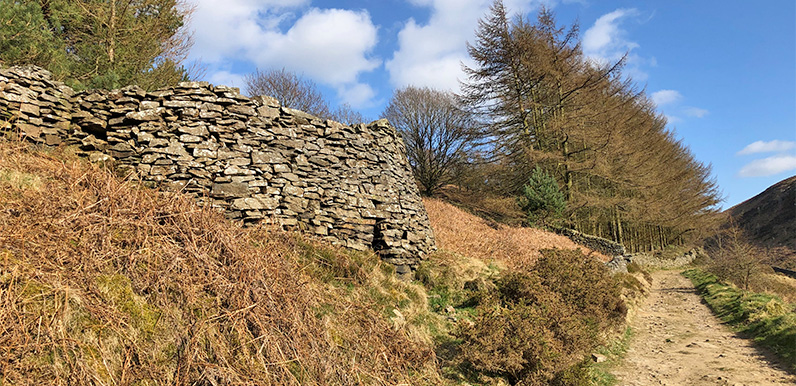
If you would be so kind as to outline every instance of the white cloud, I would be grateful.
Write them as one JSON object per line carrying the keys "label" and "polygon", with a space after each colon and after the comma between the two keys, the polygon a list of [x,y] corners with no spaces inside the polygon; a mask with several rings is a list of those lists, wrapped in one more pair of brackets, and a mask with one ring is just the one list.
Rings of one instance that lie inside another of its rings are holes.
{"label": "white cloud", "polygon": [[691,117],[702,118],[708,115],[709,111],[708,110],[695,107],[686,107],[684,111],[686,115]]}
{"label": "white cloud", "polygon": [[682,121],[682,119],[676,116],[666,114],[664,115],[666,119],[668,124],[672,124],[681,123]]}
{"label": "white cloud", "polygon": [[744,166],[738,173],[740,177],[760,177],[769,176],[792,170],[796,170],[796,156],[790,155],[779,155],[753,161]]}
{"label": "white cloud", "polygon": [[[465,76],[461,68],[462,63],[471,64],[466,49],[466,41],[473,42],[478,20],[487,13],[492,0],[408,0],[411,4],[431,8],[431,16],[428,24],[420,25],[413,19],[408,20],[398,35],[398,48],[394,53],[393,58],[386,63],[392,84],[397,87],[411,85],[432,87],[445,90],[458,90],[460,80],[465,80]],[[509,12],[528,12],[533,6],[546,1],[533,0],[509,0],[504,3]]]}
{"label": "white cloud", "polygon": [[682,99],[682,95],[678,91],[674,90],[662,90],[652,93],[651,97],[654,103],[659,107],[665,105],[673,103],[678,101]]}
{"label": "white cloud", "polygon": [[[295,16],[288,10],[310,4],[308,0],[196,0],[196,11],[191,15],[190,26],[194,31],[193,35],[195,42],[190,55],[195,59],[200,59],[206,63],[218,63],[233,55],[239,55],[251,47],[256,46],[261,37],[259,33],[277,28],[280,22],[287,18]],[[274,13],[278,10],[279,14]]]}
{"label": "white cloud", "polygon": [[796,142],[791,141],[773,140],[768,142],[762,141],[757,141],[749,144],[736,154],[739,155],[744,155],[760,153],[781,152],[787,151],[796,148]]}
{"label": "white cloud", "polygon": [[352,106],[369,107],[376,96],[375,92],[369,85],[361,83],[353,83],[355,84],[348,85],[339,89],[338,92],[342,100],[344,100]]}
{"label": "white cloud", "polygon": [[366,57],[377,43],[377,28],[373,25],[367,12],[357,12],[346,10],[332,9],[326,10],[312,9],[305,14],[285,33],[277,31],[268,31],[260,38],[263,42],[256,51],[250,51],[249,56],[261,67],[284,66],[294,71],[301,72],[310,77],[324,83],[337,86],[355,82],[359,73],[371,71],[380,65],[380,61]]}
{"label": "white cloud", "polygon": [[243,76],[227,71],[221,70],[213,73],[206,77],[207,81],[215,85],[222,85],[240,88],[242,92],[245,84]]}
{"label": "white cloud", "polygon": [[[630,9],[618,9],[602,16],[595,21],[594,25],[585,31],[582,41],[583,50],[585,55],[599,64],[605,64],[617,61],[624,55],[634,49],[640,46],[636,43],[631,41],[626,38],[627,32],[620,27],[621,22],[626,18],[638,15],[638,11],[632,8]],[[642,60],[638,57],[628,57],[628,61],[637,61]]]}
{"label": "white cloud", "polygon": [[[339,96],[352,98],[353,94],[347,91],[356,88],[364,90],[358,79],[360,74],[374,70],[381,64],[380,60],[372,58],[371,54],[377,43],[377,27],[373,24],[367,11],[308,8],[309,0],[199,0],[191,25],[195,30],[194,38],[196,42],[191,54],[192,59],[198,59],[211,66],[210,72],[220,77],[232,58],[249,62],[261,69],[284,68],[336,89]],[[356,108],[366,103],[361,97],[343,100]]]}

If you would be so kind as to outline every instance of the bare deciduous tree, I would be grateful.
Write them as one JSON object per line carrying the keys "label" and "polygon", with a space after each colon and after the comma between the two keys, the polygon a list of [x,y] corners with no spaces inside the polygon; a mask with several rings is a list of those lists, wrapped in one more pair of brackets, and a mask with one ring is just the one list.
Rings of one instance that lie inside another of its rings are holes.
{"label": "bare deciduous tree", "polygon": [[749,290],[752,283],[760,274],[764,272],[764,261],[767,257],[764,250],[755,246],[747,241],[744,237],[741,230],[734,225],[716,236],[716,241],[720,247],[711,250],[712,261],[710,265],[711,271],[715,273],[720,279],[732,282],[745,290]]}
{"label": "bare deciduous tree", "polygon": [[300,110],[325,119],[330,116],[330,110],[328,105],[315,83],[283,68],[264,71],[257,69],[254,73],[244,76],[248,95],[266,95],[276,98],[285,107]]}
{"label": "bare deciduous tree", "polygon": [[246,90],[249,95],[265,95],[273,97],[280,101],[282,106],[303,111],[323,119],[330,119],[349,125],[364,122],[364,117],[345,102],[333,111],[314,82],[284,68],[283,68],[264,71],[257,70],[253,73],[246,75],[244,79],[246,86]]}
{"label": "bare deciduous tree", "polygon": [[362,114],[355,110],[347,103],[343,103],[335,110],[331,114],[330,120],[331,119],[345,124],[352,125],[365,122],[365,119]]}
{"label": "bare deciduous tree", "polygon": [[407,87],[396,91],[383,114],[402,134],[407,148],[407,155],[415,176],[422,187],[422,194],[431,195],[438,189],[451,181],[454,167],[467,159],[467,155],[476,146],[480,133],[471,116],[457,106],[455,97],[452,93],[426,88]]}

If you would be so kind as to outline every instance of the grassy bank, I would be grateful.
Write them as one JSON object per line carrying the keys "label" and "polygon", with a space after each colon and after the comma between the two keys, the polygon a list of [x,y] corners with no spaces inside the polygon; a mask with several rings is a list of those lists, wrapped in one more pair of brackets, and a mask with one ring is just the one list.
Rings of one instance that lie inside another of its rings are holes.
{"label": "grassy bank", "polygon": [[783,301],[778,297],[767,294],[749,292],[724,283],[712,274],[696,269],[691,269],[683,274],[693,282],[705,300],[717,315],[724,321],[728,323],[736,330],[753,337],[756,342],[770,349],[786,362],[791,371],[796,371],[796,307]]}
{"label": "grassy bank", "polygon": [[240,384],[262,385],[279,384],[440,384],[432,342],[424,324],[407,322],[429,315],[422,286],[398,281],[389,266],[381,263],[376,255],[334,248],[281,232],[260,228],[242,228],[228,221],[216,209],[198,207],[190,197],[147,189],[69,154],[69,150],[31,151],[18,143],[0,142],[0,384],[201,385]]}
{"label": "grassy bank", "polygon": [[[442,244],[451,246],[432,255],[419,269],[417,282],[403,282],[375,254],[332,247],[295,234],[259,227],[243,228],[226,220],[217,210],[199,206],[188,196],[142,188],[134,181],[117,176],[108,168],[91,164],[71,154],[69,149],[31,150],[21,143],[0,142],[0,384],[226,385],[338,385],[347,384],[392,385],[522,384],[592,385],[599,377],[589,355],[621,331],[626,307],[620,296],[625,281],[609,276],[600,260],[586,256],[559,236],[508,228],[481,233],[482,223],[440,203],[433,207],[438,217],[458,220],[461,232],[455,235],[452,225],[440,232]],[[516,250],[495,247],[508,239]]]}

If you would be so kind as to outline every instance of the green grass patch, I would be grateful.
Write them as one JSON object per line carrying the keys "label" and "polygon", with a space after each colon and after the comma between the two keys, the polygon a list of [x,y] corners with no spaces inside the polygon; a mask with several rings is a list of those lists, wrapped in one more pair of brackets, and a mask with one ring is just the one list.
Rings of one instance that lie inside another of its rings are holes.
{"label": "green grass patch", "polygon": [[611,370],[619,364],[624,359],[630,344],[632,338],[634,334],[632,328],[627,326],[623,334],[605,345],[597,348],[595,352],[606,357],[606,361],[600,363],[590,362],[588,368],[591,385],[598,386],[612,386],[617,384],[617,380]]}
{"label": "green grass patch", "polygon": [[34,174],[22,172],[10,169],[0,169],[0,184],[8,184],[13,188],[18,190],[25,189],[39,190],[43,183],[42,178]]}
{"label": "green grass patch", "polygon": [[683,272],[684,276],[690,279],[708,304],[721,319],[731,325],[733,329],[750,336],[759,344],[770,349],[784,361],[791,371],[796,371],[796,309],[793,304],[786,303],[778,297],[772,295],[745,291],[721,282],[715,275],[696,269]]}

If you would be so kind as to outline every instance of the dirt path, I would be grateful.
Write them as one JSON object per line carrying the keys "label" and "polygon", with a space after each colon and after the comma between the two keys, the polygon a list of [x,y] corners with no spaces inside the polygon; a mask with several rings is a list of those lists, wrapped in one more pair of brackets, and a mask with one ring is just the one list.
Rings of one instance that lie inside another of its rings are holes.
{"label": "dirt path", "polygon": [[715,317],[697,294],[690,281],[680,275],[678,271],[659,271],[654,274],[652,293],[631,321],[635,335],[632,340],[625,361],[613,371],[622,386],[639,385],[732,385],[796,385],[796,377],[786,372],[772,359],[753,347],[749,340],[742,339],[732,332]]}

